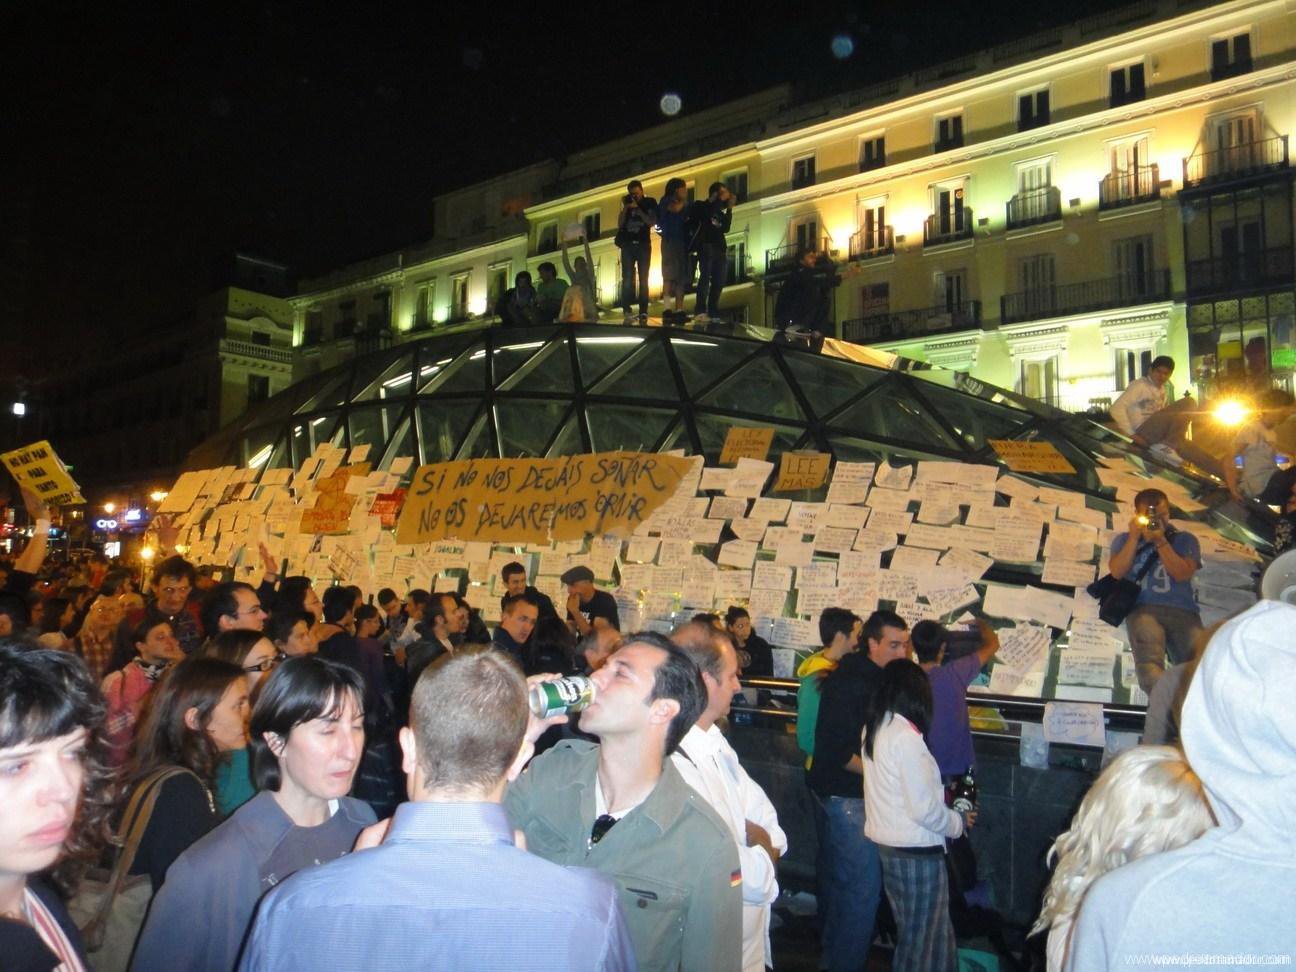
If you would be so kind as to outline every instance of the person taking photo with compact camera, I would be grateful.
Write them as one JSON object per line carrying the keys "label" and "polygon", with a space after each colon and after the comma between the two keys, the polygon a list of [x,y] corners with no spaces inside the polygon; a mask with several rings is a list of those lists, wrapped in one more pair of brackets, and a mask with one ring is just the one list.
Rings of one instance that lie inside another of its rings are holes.
{"label": "person taking photo with compact camera", "polygon": [[1113,538],[1109,566],[1109,573],[1116,579],[1128,577],[1141,585],[1139,595],[1126,621],[1140,687],[1148,694],[1164,672],[1167,653],[1175,664],[1189,660],[1193,653],[1193,641],[1202,624],[1191,580],[1201,566],[1200,543],[1191,533],[1175,530],[1169,523],[1170,511],[1167,496],[1159,489],[1144,489],[1135,496],[1136,515],[1130,521],[1128,531]]}
{"label": "person taking photo with compact camera", "polygon": [[638,323],[646,324],[649,299],[649,269],[651,258],[651,229],[657,218],[657,202],[651,197],[646,196],[640,180],[632,180],[627,187],[618,219],[618,230],[614,241],[621,252],[622,302],[625,324],[633,321],[632,304],[638,303]]}

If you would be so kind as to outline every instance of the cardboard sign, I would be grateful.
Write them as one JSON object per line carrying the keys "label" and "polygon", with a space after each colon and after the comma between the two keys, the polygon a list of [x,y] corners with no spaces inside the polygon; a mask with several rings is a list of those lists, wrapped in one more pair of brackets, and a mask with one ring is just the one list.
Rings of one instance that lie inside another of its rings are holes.
{"label": "cardboard sign", "polygon": [[19,486],[30,491],[47,504],[56,505],[85,503],[78,487],[48,441],[43,440],[4,454],[0,458]]}
{"label": "cardboard sign", "polygon": [[407,492],[405,488],[399,488],[390,493],[380,493],[376,495],[369,509],[369,514],[379,516],[383,529],[391,529],[395,527],[401,509],[404,503]]}
{"label": "cardboard sign", "polygon": [[831,455],[822,453],[801,453],[789,452],[782,455],[777,479],[772,491],[789,491],[814,489],[824,484],[830,465]]}
{"label": "cardboard sign", "polygon": [[1044,441],[1027,441],[988,439],[988,443],[1011,470],[1017,472],[1056,473],[1073,474],[1077,471],[1056,448],[1052,443]]}
{"label": "cardboard sign", "polygon": [[764,460],[768,454],[775,432],[774,428],[756,428],[733,426],[728,431],[719,460],[722,465],[732,465],[742,458]]}
{"label": "cardboard sign", "polygon": [[351,513],[358,499],[357,495],[346,491],[347,480],[353,476],[366,476],[369,471],[369,463],[361,463],[356,465],[338,468],[330,476],[317,480],[318,495],[314,507],[303,512],[299,526],[300,532],[308,534],[348,534]]}
{"label": "cardboard sign", "polygon": [[552,459],[489,459],[463,460],[425,465],[416,471],[398,521],[397,543],[417,543],[448,538],[524,543],[581,539],[587,533],[628,536],[672,496],[694,463],[690,459],[659,454],[623,451],[570,456]]}

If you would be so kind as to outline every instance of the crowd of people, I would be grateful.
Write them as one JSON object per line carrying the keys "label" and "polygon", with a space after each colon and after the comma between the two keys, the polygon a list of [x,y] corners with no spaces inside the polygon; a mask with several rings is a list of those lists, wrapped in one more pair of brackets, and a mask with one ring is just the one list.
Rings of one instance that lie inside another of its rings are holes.
{"label": "crowd of people", "polygon": [[[771,652],[743,608],[696,616],[669,633],[621,633],[616,603],[580,565],[565,573],[566,605],[535,591],[521,562],[503,567],[500,621],[493,632],[458,593],[367,591],[277,575],[268,556],[261,586],[215,581],[175,554],[157,562],[146,582],[103,561],[46,564],[40,503],[28,498],[38,526],[31,543],[6,570],[0,595],[0,951],[6,968],[67,970],[504,968],[542,964],[561,969],[759,970],[772,966],[771,910],[788,841],[772,801],[745,769],[722,729],[744,675],[772,675]],[[1229,944],[1278,953],[1284,945],[1285,829],[1294,751],[1289,698],[1294,608],[1265,601],[1199,641],[1174,720],[1182,746],[1140,746],[1114,759],[1054,846],[1055,871],[1035,930],[1046,934],[1050,969],[1099,969],[1143,953],[1223,950]],[[978,819],[966,688],[999,648],[988,624],[960,630],[879,610],[865,618],[833,606],[819,616],[820,648],[799,667],[797,734],[813,804],[823,968],[862,969],[882,923],[894,942],[893,969],[956,969],[955,918],[967,904],[949,866]],[[573,673],[590,678],[595,698],[578,715],[538,718],[527,702],[532,683]],[[1228,923],[1191,920],[1214,907]],[[1159,906],[1171,886],[1178,904],[1170,915]]]}
{"label": "crowd of people", "polygon": [[[631,180],[621,201],[614,241],[620,255],[620,302],[624,323],[647,323],[653,233],[660,237],[663,324],[682,324],[691,320],[703,324],[720,317],[719,302],[729,276],[729,253],[727,239],[736,198],[725,182],[712,183],[705,198],[689,201],[689,189],[683,178],[669,178],[660,201],[646,195],[640,180]],[[527,270],[516,273],[513,286],[500,295],[493,310],[504,326],[530,326],[555,322],[591,322],[599,320],[600,302],[590,241],[583,232],[565,233],[560,240],[561,257],[568,281],[558,276],[556,266],[548,260],[538,265],[539,285]],[[685,294],[697,283],[694,316],[684,311]],[[582,253],[572,258],[568,251],[572,243],[581,245]]]}

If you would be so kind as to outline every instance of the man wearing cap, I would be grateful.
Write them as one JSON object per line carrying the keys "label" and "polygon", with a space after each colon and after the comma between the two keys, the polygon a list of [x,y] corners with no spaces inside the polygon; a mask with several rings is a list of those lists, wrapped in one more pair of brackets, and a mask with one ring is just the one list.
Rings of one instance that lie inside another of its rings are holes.
{"label": "man wearing cap", "polygon": [[619,630],[619,617],[615,599],[609,594],[594,587],[594,573],[587,567],[582,565],[571,568],[560,576],[560,580],[567,588],[569,596],[567,603],[567,623],[577,635],[582,637],[591,633],[596,627],[605,626]]}

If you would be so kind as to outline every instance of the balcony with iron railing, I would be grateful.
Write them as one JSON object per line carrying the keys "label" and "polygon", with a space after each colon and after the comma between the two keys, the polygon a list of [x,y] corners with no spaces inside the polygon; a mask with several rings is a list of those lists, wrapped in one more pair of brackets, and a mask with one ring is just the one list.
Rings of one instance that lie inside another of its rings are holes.
{"label": "balcony with iron railing", "polygon": [[1154,201],[1160,197],[1159,165],[1154,164],[1110,172],[1099,181],[1099,210],[1109,210],[1140,203]]}
{"label": "balcony with iron railing", "polygon": [[1290,287],[1296,279],[1291,245],[1266,249],[1255,253],[1237,253],[1185,261],[1185,289],[1189,297],[1220,295],[1279,287]]}
{"label": "balcony with iron railing", "polygon": [[[767,276],[785,274],[791,271],[797,264],[800,253],[805,252],[805,244],[796,241],[792,241],[775,248],[766,250],[765,271]],[[836,253],[832,248],[831,238],[824,236],[820,239],[816,251],[834,258]]]}
{"label": "balcony with iron railing", "polygon": [[981,303],[974,300],[951,305],[947,304],[925,309],[882,313],[843,321],[841,327],[843,340],[865,344],[881,341],[897,340],[978,328],[981,323]]}
{"label": "balcony with iron railing", "polygon": [[894,253],[894,239],[892,226],[888,225],[863,227],[851,236],[849,242],[849,261],[861,261]]}
{"label": "balcony with iron railing", "polygon": [[1214,150],[1198,152],[1183,160],[1184,175],[1183,186],[1185,191],[1207,186],[1214,186],[1233,181],[1243,181],[1288,170],[1288,136],[1282,135],[1266,139]]}
{"label": "balcony with iron railing", "polygon": [[929,216],[924,223],[924,247],[972,238],[974,223],[972,210],[966,207],[942,211]]}
{"label": "balcony with iron railing", "polygon": [[1156,270],[1138,274],[1129,274],[1072,284],[1046,286],[1001,296],[1001,324],[1009,324],[1142,304],[1168,299],[1171,295],[1169,270]]}
{"label": "balcony with iron railing", "polygon": [[1061,219],[1060,190],[1057,186],[1047,186],[1017,193],[1006,204],[1007,227],[1009,230],[1053,222]]}
{"label": "balcony with iron railing", "polygon": [[280,348],[232,339],[224,338],[220,340],[219,352],[276,363],[285,364],[291,364],[292,358],[292,351],[287,348]]}

